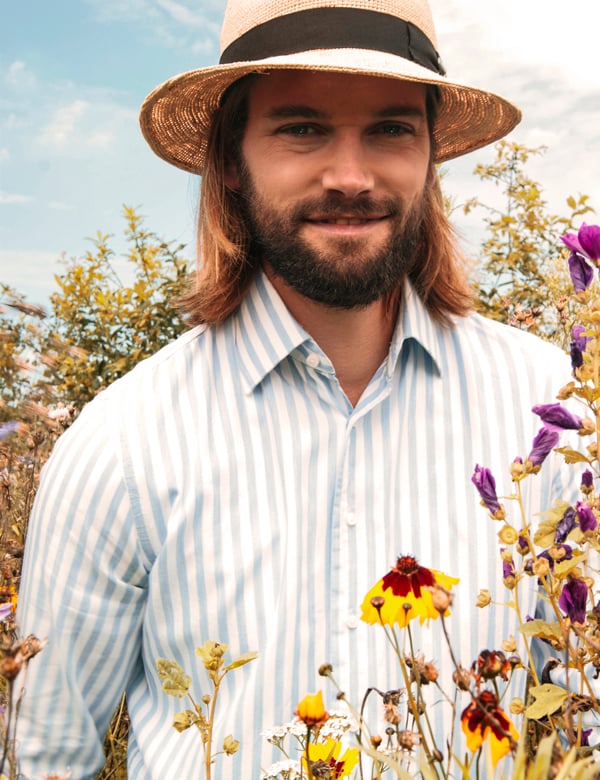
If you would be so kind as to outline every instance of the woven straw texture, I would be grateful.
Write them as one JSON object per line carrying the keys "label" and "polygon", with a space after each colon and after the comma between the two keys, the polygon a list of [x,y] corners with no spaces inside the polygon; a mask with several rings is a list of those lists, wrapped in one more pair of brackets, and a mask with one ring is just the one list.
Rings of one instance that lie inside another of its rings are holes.
{"label": "woven straw texture", "polygon": [[[212,116],[218,106],[223,93],[230,84],[245,75],[283,69],[321,70],[392,78],[438,85],[441,96],[441,104],[434,132],[437,162],[443,162],[492,143],[507,134],[520,120],[520,111],[507,100],[490,92],[449,80],[445,77],[400,56],[372,50],[339,48],[335,49],[318,49],[263,59],[259,61],[218,65],[181,74],[165,82],[148,95],[140,111],[140,125],[145,138],[155,153],[168,162],[191,173],[201,174],[205,164],[206,144]],[[319,7],[347,7],[381,11],[411,22],[424,31],[435,46],[435,33],[427,0],[347,0],[335,3],[321,0],[230,0],[223,25],[222,48],[226,47],[243,33],[272,18],[297,11]]]}

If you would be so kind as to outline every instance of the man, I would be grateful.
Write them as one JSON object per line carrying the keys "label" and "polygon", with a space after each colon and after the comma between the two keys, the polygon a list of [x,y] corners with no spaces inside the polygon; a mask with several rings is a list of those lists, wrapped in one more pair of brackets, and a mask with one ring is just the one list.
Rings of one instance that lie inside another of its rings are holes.
{"label": "man", "polygon": [[[30,527],[19,617],[24,631],[49,637],[48,647],[31,666],[19,730],[22,771],[32,777],[71,768],[74,778],[91,778],[103,763],[102,738],[121,691],[127,689],[130,718],[129,778],[187,779],[202,776],[202,741],[194,728],[180,735],[172,726],[173,715],[187,706],[163,693],[156,671],[157,658],[174,659],[189,673],[195,701],[211,691],[194,649],[210,639],[228,644],[233,655],[257,650],[259,659],[229,675],[220,694],[215,732],[216,750],[229,732],[242,743],[238,755],[217,758],[216,777],[255,778],[275,757],[260,732],[290,719],[300,697],[319,686],[317,668],[329,661],[344,691],[357,704],[369,685],[384,690],[402,685],[381,631],[358,620],[363,596],[402,554],[413,554],[421,564],[461,578],[449,626],[455,651],[464,664],[517,631],[511,612],[493,615],[473,608],[481,587],[503,598],[496,525],[486,520],[469,479],[477,462],[489,466],[510,492],[509,465],[516,455],[526,456],[539,426],[530,406],[552,399],[569,366],[552,346],[471,313],[472,298],[444,211],[434,164],[480,147],[508,133],[519,119],[519,111],[497,95],[448,81],[442,72],[427,0],[354,0],[332,7],[319,0],[292,3],[230,0],[225,19],[221,65],[176,77],[153,92],[142,107],[141,127],[152,148],[168,162],[203,176],[199,220],[199,265],[195,288],[185,301],[193,329],[97,397],[58,444],[39,491]],[[436,622],[414,633],[415,646],[442,665],[442,684],[452,673]],[[524,487],[527,516],[549,506],[560,490],[544,473]],[[438,705],[431,710],[443,746],[452,722]],[[521,605],[523,615],[535,608],[531,599]]]}

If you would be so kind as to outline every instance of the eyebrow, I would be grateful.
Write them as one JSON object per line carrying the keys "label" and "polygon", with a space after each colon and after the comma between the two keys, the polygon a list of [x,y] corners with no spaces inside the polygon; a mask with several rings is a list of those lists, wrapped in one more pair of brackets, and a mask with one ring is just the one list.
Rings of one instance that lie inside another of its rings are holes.
{"label": "eyebrow", "polygon": [[[300,117],[310,119],[319,119],[324,120],[331,119],[331,115],[324,111],[320,110],[308,105],[297,104],[276,106],[267,111],[265,117],[269,119],[283,119]],[[398,105],[391,105],[381,109],[374,114],[375,118],[413,117],[422,118],[426,116],[425,109],[416,106]]]}

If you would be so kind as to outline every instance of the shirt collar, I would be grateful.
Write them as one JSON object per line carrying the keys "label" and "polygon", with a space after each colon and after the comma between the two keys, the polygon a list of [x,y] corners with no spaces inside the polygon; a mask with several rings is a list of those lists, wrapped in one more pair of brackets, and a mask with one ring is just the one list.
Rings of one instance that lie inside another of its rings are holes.
{"label": "shirt collar", "polygon": [[243,380],[246,386],[246,392],[250,392],[295,349],[311,339],[290,313],[264,272],[260,271],[251,285],[234,319],[235,337],[242,365]]}
{"label": "shirt collar", "polygon": [[[310,336],[293,317],[264,273],[260,270],[248,291],[237,314],[233,316],[236,343],[239,351],[243,379],[247,393],[252,392],[263,379],[295,350],[304,345],[312,351],[318,348]],[[440,325],[433,320],[408,280],[404,284],[400,315],[391,342],[387,365],[387,371],[390,376],[394,371],[404,344],[414,342],[431,357],[437,374],[441,374],[440,343]]]}
{"label": "shirt collar", "polygon": [[395,368],[400,354],[405,344],[416,343],[421,350],[428,354],[438,375],[442,373],[441,345],[442,331],[445,327],[433,319],[408,279],[406,279],[404,285],[400,315],[393,335],[388,358],[388,374],[392,374]]}

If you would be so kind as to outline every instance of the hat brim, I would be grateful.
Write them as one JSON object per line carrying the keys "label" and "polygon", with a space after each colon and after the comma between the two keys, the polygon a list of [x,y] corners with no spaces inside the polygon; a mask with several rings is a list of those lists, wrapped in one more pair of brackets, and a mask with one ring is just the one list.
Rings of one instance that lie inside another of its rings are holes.
{"label": "hat brim", "polygon": [[482,147],[501,138],[511,131],[521,119],[521,112],[515,105],[493,93],[452,81],[424,67],[396,55],[361,49],[329,49],[309,51],[255,61],[213,66],[184,73],[165,82],[150,93],[140,109],[140,125],[145,139],[158,156],[177,167],[201,176],[205,165],[207,141],[212,118],[226,89],[235,81],[248,74],[290,69],[326,71],[396,79],[435,85],[439,88],[441,99],[434,129],[435,161],[441,163]]}

